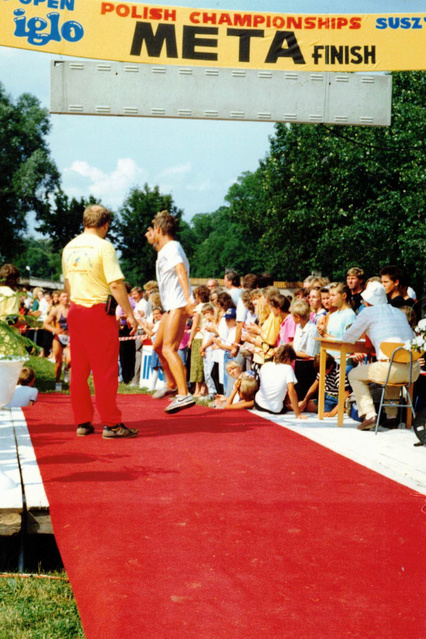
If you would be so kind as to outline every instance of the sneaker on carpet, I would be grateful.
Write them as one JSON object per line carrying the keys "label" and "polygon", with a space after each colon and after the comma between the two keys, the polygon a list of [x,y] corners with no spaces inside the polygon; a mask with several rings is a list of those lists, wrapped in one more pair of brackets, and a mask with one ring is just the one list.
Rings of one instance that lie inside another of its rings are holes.
{"label": "sneaker on carpet", "polygon": [[195,405],[195,400],[191,394],[185,396],[177,395],[175,399],[165,408],[165,412],[172,414],[181,410]]}
{"label": "sneaker on carpet", "polygon": [[127,438],[131,438],[136,437],[138,433],[138,429],[131,429],[127,427],[122,423],[120,423],[113,427],[104,426],[103,431],[102,437],[108,439]]}
{"label": "sneaker on carpet", "polygon": [[177,388],[171,389],[165,386],[161,389],[155,391],[152,397],[156,399],[160,399],[168,396],[175,395],[177,392]]}
{"label": "sneaker on carpet", "polygon": [[89,422],[79,424],[77,428],[77,436],[86,436],[91,434],[94,433],[94,429],[93,425]]}

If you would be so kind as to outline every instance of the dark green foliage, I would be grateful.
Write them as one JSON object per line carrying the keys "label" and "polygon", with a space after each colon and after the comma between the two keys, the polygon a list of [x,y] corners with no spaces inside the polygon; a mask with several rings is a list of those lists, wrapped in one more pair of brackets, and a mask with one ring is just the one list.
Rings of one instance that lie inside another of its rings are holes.
{"label": "dark green foliage", "polygon": [[61,273],[61,250],[55,250],[51,241],[47,239],[36,239],[30,236],[23,239],[21,250],[14,259],[14,264],[19,268],[22,277],[28,277],[29,273],[25,266],[30,266],[32,277],[51,280],[59,280]]}
{"label": "dark green foliage", "polygon": [[181,220],[182,211],[175,206],[171,195],[161,195],[158,185],[152,188],[146,183],[142,189],[137,187],[132,188],[120,209],[115,231],[117,241],[115,245],[121,252],[121,265],[127,281],[133,285],[141,285],[147,281],[155,278],[155,268],[156,252],[147,242],[145,235],[147,229],[156,213],[162,210],[167,210]]}
{"label": "dark green foliage", "polygon": [[35,229],[45,235],[49,236],[51,241],[51,247],[56,251],[61,252],[65,245],[72,239],[83,231],[82,224],[83,213],[88,204],[96,204],[96,200],[92,195],[87,198],[69,198],[60,188],[55,192],[54,205],[43,211],[38,217],[38,225]]}
{"label": "dark green foliage", "polygon": [[49,207],[49,195],[53,193],[59,182],[59,174],[50,154],[46,141],[50,126],[47,109],[41,108],[38,99],[29,94],[24,94],[19,97],[15,104],[0,83],[0,218],[1,222],[0,245],[0,257],[2,261],[9,261],[20,249],[20,242],[26,229],[26,214],[31,211],[41,216]]}
{"label": "dark green foliage", "polygon": [[228,205],[209,215],[195,217],[193,221],[199,244],[195,256],[197,274],[207,276],[220,273],[224,266],[233,266],[242,272],[264,270],[270,271],[279,280],[301,280],[312,271],[320,271],[334,279],[343,279],[349,266],[362,266],[369,276],[377,273],[384,264],[396,263],[406,271],[413,286],[422,289],[425,277],[424,259],[426,247],[426,155],[425,151],[426,125],[426,76],[425,72],[393,73],[393,112],[392,127],[374,128],[278,124],[270,143],[270,151],[255,173],[244,173],[230,189],[226,198]]}
{"label": "dark green foliage", "polygon": [[[197,247],[194,254],[191,266],[191,272],[194,277],[222,277],[226,269],[232,269],[242,274],[249,272],[255,272],[263,270],[262,262],[256,256],[257,250],[256,241],[241,223],[232,221],[228,207],[222,207],[213,214],[195,216],[192,221],[193,226],[197,239]],[[206,217],[210,224],[206,224]]]}

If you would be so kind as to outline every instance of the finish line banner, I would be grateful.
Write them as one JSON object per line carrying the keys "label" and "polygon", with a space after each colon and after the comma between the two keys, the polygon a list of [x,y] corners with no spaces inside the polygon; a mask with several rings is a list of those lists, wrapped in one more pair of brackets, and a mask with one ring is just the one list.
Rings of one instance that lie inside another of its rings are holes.
{"label": "finish line banner", "polygon": [[124,2],[108,2],[99,0],[0,0],[0,45],[69,56],[124,62],[281,70],[316,71],[389,71],[426,69],[426,14],[353,14],[337,15],[265,13],[208,9],[197,9]]}

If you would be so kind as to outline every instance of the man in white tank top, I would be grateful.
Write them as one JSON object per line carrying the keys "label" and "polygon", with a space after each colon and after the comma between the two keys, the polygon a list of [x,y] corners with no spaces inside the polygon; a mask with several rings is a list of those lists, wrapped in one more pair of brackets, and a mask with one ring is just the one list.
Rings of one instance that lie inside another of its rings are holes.
{"label": "man in white tank top", "polygon": [[154,397],[159,398],[177,393],[176,398],[164,409],[168,413],[174,413],[195,404],[195,400],[188,391],[186,380],[186,371],[178,354],[178,348],[182,338],[188,317],[194,313],[195,304],[189,279],[189,264],[184,251],[179,242],[175,240],[177,222],[176,218],[165,210],[156,215],[153,221],[153,229],[147,232],[148,242],[153,243],[158,253],[156,265],[156,274],[164,313],[156,337],[154,348],[160,359],[167,378],[167,387],[155,393]]}

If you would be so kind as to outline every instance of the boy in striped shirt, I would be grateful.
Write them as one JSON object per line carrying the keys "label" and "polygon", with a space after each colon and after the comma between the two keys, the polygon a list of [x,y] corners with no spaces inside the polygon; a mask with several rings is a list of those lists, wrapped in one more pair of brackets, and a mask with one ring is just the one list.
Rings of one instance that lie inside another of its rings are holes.
{"label": "boy in striped shirt", "polygon": [[[326,356],[325,396],[324,411],[324,417],[333,417],[337,415],[338,409],[339,375],[340,375],[339,368],[331,354],[327,353]],[[318,412],[318,400],[313,399],[317,394],[319,387],[319,377],[320,355],[318,354],[314,357],[313,368],[317,371],[316,380],[309,389],[304,399],[299,402],[299,407],[301,411],[314,412]],[[349,395],[350,388],[347,376],[345,374],[345,401]]]}

